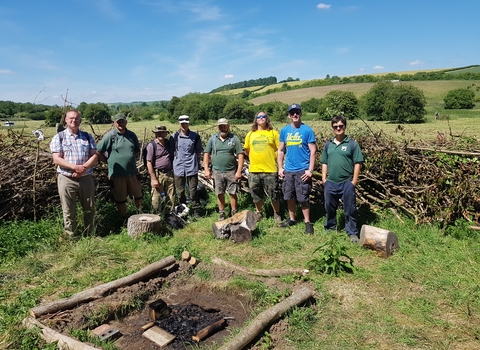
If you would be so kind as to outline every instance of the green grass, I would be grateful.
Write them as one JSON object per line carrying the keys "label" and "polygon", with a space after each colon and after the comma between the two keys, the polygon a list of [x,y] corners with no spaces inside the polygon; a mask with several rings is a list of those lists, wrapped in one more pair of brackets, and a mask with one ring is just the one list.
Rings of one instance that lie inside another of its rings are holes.
{"label": "green grass", "polygon": [[[285,315],[286,328],[284,338],[295,349],[401,349],[405,347],[434,349],[457,348],[474,348],[479,345],[480,323],[480,290],[477,283],[480,266],[480,242],[477,234],[454,236],[455,229],[448,234],[434,226],[418,226],[406,219],[403,223],[383,212],[371,216],[369,224],[396,232],[401,249],[388,259],[379,258],[376,253],[350,244],[344,231],[340,232],[339,241],[355,261],[354,273],[342,273],[337,277],[311,272],[308,277],[296,278],[286,277],[282,279],[291,288],[278,289],[257,278],[235,277],[226,285],[226,290],[235,290],[250,294],[255,315],[285,298],[294,284],[309,283],[316,288],[316,303],[292,309]],[[302,224],[280,231],[270,217],[261,221],[251,242],[241,245],[213,238],[211,223],[215,218],[215,202],[212,197],[207,206],[210,214],[168,237],[149,236],[132,241],[124,230],[102,237],[87,237],[77,242],[63,242],[24,248],[28,252],[20,258],[9,257],[0,266],[0,336],[19,337],[17,327],[30,308],[45,300],[65,297],[94,285],[116,279],[137,271],[147,264],[172,254],[179,259],[183,250],[188,250],[202,261],[209,262],[214,255],[246,267],[264,269],[298,267],[306,267],[316,248],[329,239],[322,229],[324,218],[317,213],[314,236],[305,236]],[[200,281],[212,281],[211,272],[200,269],[194,273]],[[274,333],[268,331],[261,342],[267,349],[272,342]],[[23,338],[33,343],[36,338],[22,333]],[[34,223],[21,223],[26,226],[36,227]],[[58,224],[56,219],[50,219],[53,226]],[[17,339],[13,346],[20,346]]]}

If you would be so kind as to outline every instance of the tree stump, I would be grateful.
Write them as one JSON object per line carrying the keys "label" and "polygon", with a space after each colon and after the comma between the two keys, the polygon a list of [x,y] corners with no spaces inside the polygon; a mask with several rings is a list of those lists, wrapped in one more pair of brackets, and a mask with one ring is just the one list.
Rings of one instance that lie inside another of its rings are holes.
{"label": "tree stump", "polygon": [[127,226],[128,234],[132,239],[136,239],[136,238],[144,233],[149,232],[160,234],[162,226],[161,224],[161,220],[160,216],[153,214],[136,214],[138,215],[133,215],[128,219]]}
{"label": "tree stump", "polygon": [[375,250],[378,252],[379,256],[386,258],[393,254],[393,252],[399,248],[399,243],[396,234],[390,231],[372,226],[367,225],[363,225],[361,229],[360,236],[360,243],[363,247]]}
{"label": "tree stump", "polygon": [[212,228],[213,233],[216,238],[225,239],[230,239],[237,243],[241,243],[252,240],[252,231],[256,228],[257,218],[254,212],[249,210],[246,210],[239,212],[227,219],[213,223]]}

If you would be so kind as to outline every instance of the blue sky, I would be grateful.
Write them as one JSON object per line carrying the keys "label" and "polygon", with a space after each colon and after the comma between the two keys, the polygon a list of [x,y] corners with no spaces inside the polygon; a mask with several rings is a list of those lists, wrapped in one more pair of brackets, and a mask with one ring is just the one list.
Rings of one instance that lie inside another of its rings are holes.
{"label": "blue sky", "polygon": [[323,78],[328,74],[340,76],[457,67],[480,63],[480,45],[478,41],[480,30],[480,2],[472,0],[445,1],[409,0],[342,0],[325,2],[305,0],[290,1],[284,0],[211,0],[193,1],[171,0],[0,0],[0,100],[62,105],[67,92],[69,103],[122,102],[168,100],[173,96],[182,96],[191,92],[207,92],[225,84],[271,76],[283,81],[289,77],[305,80]]}

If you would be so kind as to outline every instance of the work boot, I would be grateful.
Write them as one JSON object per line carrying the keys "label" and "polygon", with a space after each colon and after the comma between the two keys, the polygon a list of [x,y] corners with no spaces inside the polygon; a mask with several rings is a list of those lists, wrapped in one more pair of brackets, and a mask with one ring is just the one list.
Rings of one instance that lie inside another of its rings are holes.
{"label": "work boot", "polygon": [[221,221],[225,220],[225,212],[224,210],[220,210],[219,213],[219,221]]}
{"label": "work boot", "polygon": [[296,225],[297,223],[297,221],[289,219],[287,219],[287,220],[279,224],[279,227],[284,228],[285,228]]}
{"label": "work boot", "polygon": [[313,234],[314,232],[314,228],[313,223],[309,222],[306,222],[305,225],[306,228],[305,233],[308,234]]}

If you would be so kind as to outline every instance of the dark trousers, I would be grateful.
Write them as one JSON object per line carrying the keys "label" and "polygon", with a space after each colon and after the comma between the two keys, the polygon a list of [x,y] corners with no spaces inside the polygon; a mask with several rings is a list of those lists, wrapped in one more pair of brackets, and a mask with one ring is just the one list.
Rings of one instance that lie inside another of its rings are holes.
{"label": "dark trousers", "polygon": [[191,176],[174,176],[175,186],[179,202],[180,203],[186,204],[186,199],[185,188],[187,183],[189,189],[191,202],[191,206],[193,210],[199,210],[200,206],[197,192],[198,180],[198,175]]}
{"label": "dark trousers", "polygon": [[345,217],[345,227],[347,235],[358,235],[357,222],[356,200],[355,187],[350,180],[342,183],[336,183],[328,181],[324,184],[324,193],[325,201],[326,221],[324,227],[328,230],[335,230],[337,225],[336,212],[340,199],[342,200]]}

